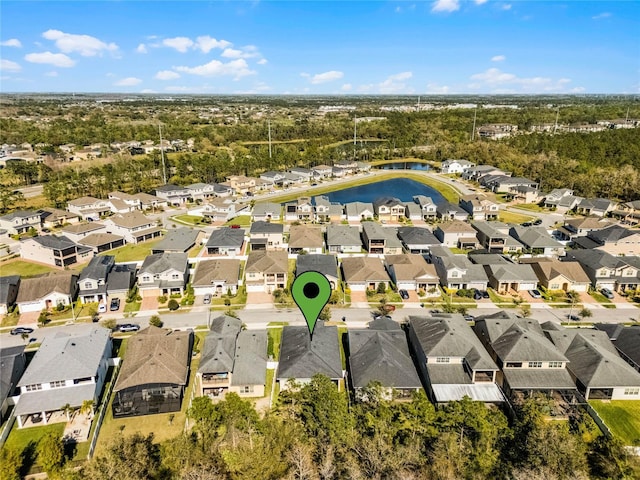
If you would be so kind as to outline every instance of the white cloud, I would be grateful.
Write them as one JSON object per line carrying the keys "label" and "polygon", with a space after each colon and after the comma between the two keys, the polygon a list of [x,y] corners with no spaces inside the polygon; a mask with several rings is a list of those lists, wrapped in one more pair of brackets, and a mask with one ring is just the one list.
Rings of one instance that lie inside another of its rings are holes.
{"label": "white cloud", "polygon": [[261,56],[256,47],[252,45],[248,45],[239,49],[227,48],[222,52],[221,56],[225,58],[253,58]]}
{"label": "white cloud", "polygon": [[106,43],[94,37],[87,35],[80,35],[65,33],[61,31],[51,29],[41,34],[45,39],[54,40],[55,44],[62,52],[67,53],[77,52],[83,56],[92,56],[101,55],[103,51],[114,52],[118,51],[118,46],[114,43]]}
{"label": "white cloud", "polygon": [[0,46],[21,48],[22,46],[21,42],[17,39],[13,38],[2,42],[0,42]]}
{"label": "white cloud", "polygon": [[387,80],[388,81],[399,81],[406,80],[412,78],[412,72],[408,71],[404,72],[403,72],[389,76]]}
{"label": "white cloud", "polygon": [[73,67],[77,63],[66,55],[61,53],[54,53],[47,51],[48,52],[34,53],[28,54],[24,57],[26,61],[33,63],[44,64],[48,64],[53,65],[57,67],[66,68]]}
{"label": "white cloud", "polygon": [[190,48],[194,46],[194,42],[190,38],[184,37],[176,37],[172,38],[164,39],[162,42],[163,45],[174,49],[181,53],[186,53]]}
{"label": "white cloud", "polygon": [[259,60],[258,59],[257,64],[262,65],[266,65],[268,63],[267,59],[263,58]]}
{"label": "white cloud", "polygon": [[506,11],[506,10],[510,10],[512,7],[512,5],[510,4],[503,4],[501,8]]}
{"label": "white cloud", "polygon": [[128,77],[120,80],[114,83],[114,86],[134,86],[139,84],[143,81],[141,79],[134,77]]}
{"label": "white cloud", "polygon": [[[412,72],[407,71],[392,75],[391,75],[384,81],[374,86],[379,91],[377,92],[383,94],[404,93],[412,93],[414,90],[403,82],[413,77]],[[371,86],[366,86],[369,91]]]}
{"label": "white cloud", "polygon": [[460,5],[459,0],[436,0],[433,4],[431,10],[433,12],[451,12],[456,11],[460,9]]}
{"label": "white cloud", "polygon": [[168,70],[165,70],[157,72],[154,78],[160,80],[171,80],[175,79],[180,78],[180,75],[176,72]]}
{"label": "white cloud", "polygon": [[501,62],[506,60],[506,56],[502,55],[495,55],[497,56],[493,56],[491,59],[492,62]]}
{"label": "white cloud", "polygon": [[445,85],[443,86],[439,85],[435,83],[429,83],[428,85],[427,83],[427,88],[426,93],[433,94],[446,94],[451,93],[451,91],[450,87]]}
{"label": "white cloud", "polygon": [[196,48],[200,49],[203,53],[207,53],[211,50],[215,48],[226,48],[232,45],[231,42],[224,40],[218,40],[207,35],[208,36],[201,36],[197,37],[195,47]]}
{"label": "white cloud", "polygon": [[598,20],[608,18],[612,16],[612,14],[608,12],[604,12],[602,13],[601,13],[592,17],[593,20]]}
{"label": "white cloud", "polygon": [[18,72],[21,70],[21,66],[17,63],[9,60],[4,59],[0,59],[0,71],[5,72]]}
{"label": "white cloud", "polygon": [[[475,74],[470,77],[474,82],[468,86],[473,89],[479,89],[486,88],[491,89],[492,93],[515,92],[514,88],[519,88],[519,91],[525,93],[548,92],[555,92],[564,91],[567,85],[571,83],[571,79],[565,78],[561,78],[557,80],[547,77],[538,76],[534,77],[519,77],[515,74],[504,72],[496,68],[491,68],[483,72]],[[505,87],[511,87],[505,91]]]}
{"label": "white cloud", "polygon": [[237,79],[249,75],[255,74],[256,72],[249,69],[248,65],[244,59],[239,59],[224,63],[217,60],[213,60],[206,64],[194,67],[180,66],[173,68],[177,71],[201,76],[232,76]]}
{"label": "white cloud", "polygon": [[580,87],[576,87],[570,90],[571,93],[583,93],[585,90],[585,88],[581,86]]}
{"label": "white cloud", "polygon": [[56,71],[52,71],[45,73],[45,76],[50,77],[56,77],[58,76],[58,72]]}
{"label": "white cloud", "polygon": [[140,93],[145,94],[152,94],[157,93],[157,92],[151,89],[142,89],[140,92]]}
{"label": "white cloud", "polygon": [[352,85],[349,83],[345,83],[347,84],[342,85],[341,90],[345,92],[351,91],[352,89]]}
{"label": "white cloud", "polygon": [[136,49],[137,54],[138,53],[145,54],[147,53],[147,49],[145,44],[144,43],[140,43]]}
{"label": "white cloud", "polygon": [[307,78],[310,78],[310,84],[320,84],[329,82],[337,80],[343,78],[344,74],[340,71],[331,70],[333,71],[329,71],[313,75],[313,76],[307,75],[309,74],[303,75]]}
{"label": "white cloud", "polygon": [[477,5],[481,5],[487,2],[487,0],[474,0],[474,1]]}

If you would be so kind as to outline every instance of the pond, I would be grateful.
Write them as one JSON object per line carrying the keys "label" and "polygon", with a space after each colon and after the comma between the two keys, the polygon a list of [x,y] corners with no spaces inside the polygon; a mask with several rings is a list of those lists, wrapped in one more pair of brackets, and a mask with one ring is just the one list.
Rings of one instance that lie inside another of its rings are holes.
{"label": "pond", "polygon": [[376,167],[376,168],[384,170],[412,170],[427,171],[431,168],[429,164],[422,163],[416,162],[399,162],[393,163],[382,164]]}
{"label": "pond", "polygon": [[327,193],[325,194],[331,202],[343,204],[356,201],[363,202],[372,202],[377,198],[385,196],[395,197],[404,202],[412,201],[414,195],[424,195],[432,198],[435,203],[439,203],[445,201],[441,193],[433,188],[413,180],[401,178],[395,178],[374,183],[352,187]]}

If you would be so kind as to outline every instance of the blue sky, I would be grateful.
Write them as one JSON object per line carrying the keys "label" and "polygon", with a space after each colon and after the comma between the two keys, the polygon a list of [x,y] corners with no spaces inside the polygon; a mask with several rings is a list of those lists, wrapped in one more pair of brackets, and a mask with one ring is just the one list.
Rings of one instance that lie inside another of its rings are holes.
{"label": "blue sky", "polygon": [[310,2],[306,1],[198,2],[108,1],[41,2],[1,0],[0,7],[0,92],[122,92],[231,94],[236,93],[291,94],[562,93],[640,93],[640,1],[582,1],[458,0],[373,2],[363,1]]}

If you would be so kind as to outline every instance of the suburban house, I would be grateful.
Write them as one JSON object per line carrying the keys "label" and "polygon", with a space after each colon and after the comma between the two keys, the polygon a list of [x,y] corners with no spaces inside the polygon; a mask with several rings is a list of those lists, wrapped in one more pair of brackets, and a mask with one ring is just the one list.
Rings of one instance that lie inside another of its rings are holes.
{"label": "suburban house", "polygon": [[477,128],[477,133],[480,138],[497,139],[508,137],[514,134],[518,131],[518,126],[511,124],[486,124]]}
{"label": "suburban house", "polygon": [[76,242],[81,246],[86,247],[96,254],[123,246],[125,242],[124,238],[117,235],[106,233],[93,233],[84,237]]}
{"label": "suburban house", "polygon": [[581,237],[574,239],[574,245],[579,248],[600,250],[615,255],[620,255],[629,256],[640,255],[640,231],[627,229],[619,225],[613,225],[603,229],[589,232],[586,237]]}
{"label": "suburban house", "polygon": [[255,221],[250,228],[250,240],[251,250],[279,250],[283,249],[284,240],[283,237],[284,228],[283,224],[273,223],[262,221]]}
{"label": "suburban house", "polygon": [[391,278],[397,289],[403,289],[417,292],[422,291],[427,297],[440,296],[440,290],[438,289],[439,279],[435,266],[427,263],[423,256],[418,254],[399,254],[397,255],[386,255],[384,260],[385,266]]}
{"label": "suburban house", "polygon": [[271,171],[267,171],[260,175],[260,179],[261,179],[273,185],[283,186],[285,177],[282,172]]}
{"label": "suburban house", "polygon": [[[123,213],[119,211],[115,212],[115,211],[119,207],[124,209],[125,205],[128,210],[125,211],[130,211],[142,208],[140,199],[133,195],[126,193],[118,191],[113,191],[108,194],[108,198],[110,202],[112,207],[112,211],[116,213]],[[116,201],[114,204],[114,200]]]}
{"label": "suburban house", "polygon": [[98,325],[77,325],[72,329],[58,332],[54,335],[46,336],[17,385],[20,390],[20,397],[16,405],[14,413],[18,422],[18,428],[45,425],[52,421],[67,421],[66,414],[52,415],[57,412],[62,413],[61,409],[66,405],[78,409],[86,402],[92,402],[96,406],[106,378],[112,349],[111,331]]}
{"label": "suburban house", "polygon": [[609,339],[606,332],[592,329],[567,329],[554,323],[546,322],[543,326],[546,335],[553,343],[569,360],[568,369],[575,382],[578,389],[585,399],[610,400],[640,400],[640,374],[621,358],[612,343]]}
{"label": "suburban house", "polygon": [[78,242],[86,237],[95,233],[102,233],[106,232],[106,228],[104,224],[99,222],[88,222],[86,223],[78,223],[66,226],[62,228],[61,232],[65,237],[74,242]]}
{"label": "suburban house", "polygon": [[405,218],[406,218],[412,221],[416,221],[423,220],[422,211],[419,205],[413,202],[405,202]]}
{"label": "suburban house", "polygon": [[166,330],[153,326],[148,326],[129,339],[126,352],[113,390],[112,413],[114,418],[173,412],[180,410],[183,396],[188,381],[193,337],[193,331]]}
{"label": "suburban house", "polygon": [[346,219],[350,222],[359,222],[363,220],[369,220],[374,218],[374,208],[372,203],[364,202],[350,202],[345,204]]}
{"label": "suburban house", "polygon": [[362,225],[362,236],[365,249],[371,254],[399,254],[403,252],[402,244],[397,235],[397,229],[390,227],[384,227],[375,222],[366,221]]}
{"label": "suburban house", "polygon": [[621,324],[594,324],[595,329],[606,331],[621,357],[638,372],[640,372],[640,327],[636,326],[626,327]]}
{"label": "suburban house", "polygon": [[317,196],[312,199],[315,205],[315,219],[317,222],[324,223],[336,221],[336,222],[341,220],[343,216],[343,206],[338,203],[331,203],[327,196]]}
{"label": "suburban house", "polygon": [[245,231],[244,229],[236,229],[228,227],[221,227],[212,232],[206,244],[207,254],[210,255],[227,255],[231,256],[240,255],[243,250]]}
{"label": "suburban house", "polygon": [[510,186],[507,191],[505,195],[505,199],[509,200],[515,203],[534,204],[532,203],[538,204],[543,198],[543,196],[539,189],[535,187],[518,185],[516,186]]}
{"label": "suburban house", "polygon": [[168,230],[164,238],[152,247],[152,253],[185,253],[196,245],[198,239],[203,233],[201,230],[189,228],[190,227],[178,227],[180,228]]}
{"label": "suburban house", "polygon": [[531,226],[527,227],[521,226],[514,226],[509,229],[510,235],[522,244],[525,252],[540,256],[553,257],[563,256],[565,252],[564,246],[549,235],[544,227],[539,227]]}
{"label": "suburban house", "polygon": [[503,262],[483,265],[487,275],[489,284],[494,290],[500,294],[518,294],[525,291],[532,290],[537,288],[538,279],[532,267],[527,264],[518,264]]}
{"label": "suburban house", "polygon": [[469,248],[475,248],[478,246],[477,231],[469,224],[465,222],[456,220],[458,221],[449,222],[438,225],[434,231],[434,235],[444,246],[464,249]]}
{"label": "suburban house", "polygon": [[285,221],[301,221],[306,222],[315,220],[315,209],[310,197],[299,197],[296,201],[286,203],[284,207],[285,213]]}
{"label": "suburban house", "polygon": [[320,228],[303,225],[292,225],[290,228],[288,246],[289,253],[296,254],[303,252],[310,254],[319,254],[323,253],[324,245],[324,237]]}
{"label": "suburban house", "polygon": [[475,401],[498,404],[505,401],[504,395],[497,384],[499,369],[471,328],[460,314],[440,314],[433,317],[409,316],[408,329],[408,338],[421,374],[425,381],[429,398],[436,404],[441,404],[461,400],[466,396]]}
{"label": "suburban house", "polygon": [[161,229],[157,226],[155,221],[147,217],[141,211],[134,211],[127,213],[114,215],[105,220],[106,233],[115,234],[124,237],[127,243],[138,243],[155,238],[161,235]]}
{"label": "suburban house", "polygon": [[384,284],[386,290],[389,288],[390,278],[385,269],[380,259],[373,257],[366,256],[362,257],[347,257],[342,259],[342,271],[344,280],[352,291],[357,291],[376,290],[380,284]]}
{"label": "suburban house", "polygon": [[77,275],[66,273],[51,273],[41,276],[22,279],[16,300],[17,305],[21,314],[29,312],[39,312],[45,309],[49,309],[54,308],[61,304],[66,306],[71,304],[75,299],[77,291]]}
{"label": "suburban house", "polygon": [[279,221],[281,218],[281,213],[282,207],[280,204],[269,202],[262,202],[255,204],[252,211],[251,218],[253,222],[264,221]]}
{"label": "suburban house", "polygon": [[442,286],[452,290],[463,289],[471,289],[486,290],[488,282],[488,278],[482,265],[473,264],[466,255],[454,255],[447,247],[441,246],[436,246],[431,249],[430,254],[431,263],[435,266],[437,272]]}
{"label": "suburban house", "polygon": [[556,229],[562,239],[570,241],[578,237],[586,236],[591,232],[601,230],[612,225],[611,220],[605,219],[599,217],[589,216],[589,217],[569,219],[564,221],[564,225]]}
{"label": "suburban house", "polygon": [[235,259],[215,259],[211,260],[205,260],[198,262],[192,281],[194,292],[197,296],[208,294],[219,296],[226,294],[229,292],[234,295],[238,292],[238,288],[240,268],[240,261]]}
{"label": "suburban house", "polygon": [[465,221],[468,217],[468,213],[460,207],[444,200],[436,205],[436,217],[444,221],[450,220],[454,220]]}
{"label": "suburban house", "polygon": [[9,276],[0,277],[0,315],[6,315],[15,303],[18,294],[21,278],[19,275],[13,275]]}
{"label": "suburban house", "polygon": [[573,190],[565,188],[555,189],[545,196],[543,204],[545,208],[549,208],[560,213],[565,213],[575,208],[583,199],[582,197],[575,196]]}
{"label": "suburban house", "polygon": [[465,160],[452,159],[448,159],[441,163],[441,173],[446,174],[462,174],[470,168],[476,166],[476,164]]}
{"label": "suburban house", "polygon": [[538,279],[538,284],[545,289],[553,291],[562,290],[566,292],[570,291],[587,292],[589,288],[591,281],[579,262],[575,261],[561,261],[544,257],[540,258],[521,259],[521,263],[528,263],[533,269]]}
{"label": "suburban house", "polygon": [[64,236],[44,235],[25,239],[21,241],[21,245],[20,254],[21,258],[62,268],[77,263],[83,263],[93,257],[93,251],[89,248],[75,243]]}
{"label": "suburban house", "polygon": [[245,269],[245,283],[247,292],[262,292],[271,293],[276,289],[282,289],[287,286],[288,278],[288,255],[286,251],[280,251],[260,250],[258,251],[252,251],[248,256]]}
{"label": "suburban house", "polygon": [[526,398],[537,392],[544,393],[550,396],[557,393],[571,403],[575,403],[576,387],[567,369],[568,358],[546,338],[538,320],[519,318],[513,314],[502,311],[495,314],[476,317],[474,328],[476,334],[501,370],[497,382],[508,397],[515,400]]}
{"label": "suburban house", "polygon": [[214,197],[215,197],[215,187],[213,184],[205,183],[196,183],[188,185],[185,187],[188,192],[190,198],[194,201],[200,200],[200,201]]}
{"label": "suburban house", "polygon": [[67,210],[72,213],[77,215],[84,220],[99,220],[100,217],[111,213],[111,205],[109,201],[95,198],[93,197],[82,197],[77,199],[71,200],[67,203]]}
{"label": "suburban house", "polygon": [[407,252],[419,254],[428,253],[431,247],[437,245],[441,245],[441,242],[435,237],[431,231],[426,228],[407,226],[402,226],[397,228],[397,235]]}
{"label": "suburban house", "polygon": [[146,257],[137,275],[139,289],[142,297],[155,297],[165,295],[179,294],[182,295],[188,280],[189,274],[188,258],[186,253],[162,253],[158,254],[153,254]]}
{"label": "suburban house", "polygon": [[109,273],[115,264],[115,256],[95,256],[82,271],[78,279],[78,285],[79,289],[78,296],[82,304],[85,303],[99,302],[105,304],[107,303],[107,282]]}
{"label": "suburban house", "polygon": [[142,192],[134,195],[133,196],[140,201],[141,208],[144,210],[150,210],[155,211],[156,208],[165,208],[168,204],[166,200],[153,195],[146,193]]}
{"label": "suburban house", "polygon": [[310,254],[308,255],[299,255],[296,260],[296,276],[308,271],[315,271],[324,275],[330,282],[332,290],[335,290],[339,280],[338,271],[338,265],[336,256],[331,254]]}
{"label": "suburban house", "polygon": [[0,348],[0,419],[4,422],[6,414],[9,408],[14,403],[12,398],[17,392],[17,384],[22,376],[26,366],[26,357],[24,353],[25,345],[18,345],[16,346],[6,347]]}
{"label": "suburban house", "polygon": [[410,354],[405,333],[395,321],[395,328],[391,329],[385,324],[383,329],[376,329],[376,322],[371,322],[368,329],[350,329],[348,333],[348,345],[349,353],[348,366],[350,374],[348,378],[358,400],[367,401],[367,390],[373,382],[379,383],[382,390],[382,396],[388,400],[398,400],[411,399],[413,393],[422,390],[422,385],[417,373]]}
{"label": "suburban house", "polygon": [[237,194],[241,195],[245,195],[250,192],[254,192],[256,189],[258,179],[253,177],[247,177],[243,175],[235,175],[227,177],[225,182],[222,185],[228,186],[230,188]]}
{"label": "suburban house", "polygon": [[332,174],[332,167],[327,165],[317,165],[319,166],[312,167],[311,171],[312,171],[313,178],[318,179],[327,178],[331,176]]}
{"label": "suburban house", "polygon": [[489,165],[479,165],[466,169],[462,174],[462,178],[466,180],[477,180],[481,177],[487,175],[503,175],[507,173],[496,167]]}
{"label": "suburban house", "polygon": [[304,181],[307,182],[311,180],[312,176],[312,171],[309,169],[304,168],[300,167],[293,167],[289,169],[289,173],[290,173],[297,176],[300,180],[300,181]]}
{"label": "suburban house", "polygon": [[76,215],[64,210],[49,207],[45,207],[38,210],[39,214],[40,214],[42,227],[47,228],[53,228],[62,226],[65,224],[73,224],[79,222],[79,217]]}
{"label": "suburban house", "polygon": [[576,212],[583,215],[592,215],[600,217],[606,216],[609,212],[613,211],[617,204],[617,202],[603,198],[592,198],[590,199],[586,198],[580,201],[576,207]]}
{"label": "suburban house", "polygon": [[480,179],[481,186],[482,185],[496,193],[504,193],[508,192],[515,187],[523,187],[538,188],[538,183],[524,177],[514,177],[506,175],[497,175],[490,178],[484,177]]}
{"label": "suburban house", "polygon": [[477,233],[477,239],[482,247],[491,253],[516,253],[522,251],[523,245],[509,234],[510,229],[510,225],[500,222],[493,222],[479,221],[472,224]]}
{"label": "suburban house", "polygon": [[338,331],[336,326],[325,326],[324,322],[319,320],[315,326],[312,342],[307,326],[287,326],[283,327],[278,368],[276,377],[281,392],[291,387],[290,380],[299,385],[309,383],[314,375],[321,374],[331,379],[337,386],[338,390],[342,390],[344,375],[342,368]]}
{"label": "suburban house", "polygon": [[39,232],[41,229],[41,215],[39,211],[29,211],[19,210],[14,212],[0,216],[0,230],[5,230],[8,235],[18,235],[29,232],[31,228]]}
{"label": "suburban house", "polygon": [[606,252],[598,250],[570,250],[562,261],[578,261],[590,279],[593,288],[598,289],[606,288],[613,291],[621,292],[637,289],[640,285],[639,268],[630,263],[625,257],[616,257]]}
{"label": "suburban house", "polygon": [[499,208],[497,204],[487,199],[486,195],[472,194],[470,195],[465,195],[460,197],[459,204],[460,207],[467,212],[471,220],[494,220],[498,218]]}
{"label": "suburban house", "polygon": [[327,225],[326,230],[326,242],[328,251],[334,253],[361,253],[363,248],[360,232],[357,226],[341,225]]}
{"label": "suburban house", "polygon": [[202,216],[214,222],[225,222],[237,216],[236,208],[236,204],[222,198],[212,198],[207,200],[207,202],[192,209],[188,213],[195,216]]}
{"label": "suburban house", "polygon": [[187,202],[190,197],[190,191],[188,188],[179,186],[172,184],[167,184],[156,188],[155,191],[155,195],[159,198],[164,200],[170,205],[181,205]]}
{"label": "suburban house", "polygon": [[213,319],[210,331],[205,339],[202,355],[197,375],[199,380],[200,395],[206,395],[214,400],[223,398],[227,392],[234,392],[243,397],[263,397],[265,390],[267,358],[267,338],[266,331],[242,330],[240,320],[226,316],[221,316]]}
{"label": "suburban house", "polygon": [[437,216],[437,206],[430,196],[429,197],[422,195],[417,195],[413,197],[414,202],[420,207],[422,213],[422,217],[424,220],[431,221],[435,220]]}
{"label": "suburban house", "polygon": [[636,225],[640,223],[640,200],[634,200],[636,201],[627,202],[618,204],[616,208],[613,210],[612,215],[620,220],[624,223],[632,225]]}
{"label": "suburban house", "polygon": [[115,264],[109,273],[107,284],[107,296],[111,297],[115,295],[122,295],[127,294],[134,284],[136,279],[137,263],[129,263],[127,264]]}
{"label": "suburban house", "polygon": [[378,217],[378,221],[393,221],[395,222],[406,216],[405,211],[405,203],[396,198],[392,197],[381,197],[374,200],[373,204],[374,208],[374,212]]}

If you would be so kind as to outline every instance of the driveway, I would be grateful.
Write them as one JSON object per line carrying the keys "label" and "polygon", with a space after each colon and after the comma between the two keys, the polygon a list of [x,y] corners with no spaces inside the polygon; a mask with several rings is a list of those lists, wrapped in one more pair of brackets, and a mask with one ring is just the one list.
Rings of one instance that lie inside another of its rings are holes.
{"label": "driveway", "polygon": [[351,291],[351,303],[353,307],[360,308],[369,308],[367,297],[365,291]]}
{"label": "driveway", "polygon": [[247,292],[247,302],[246,309],[269,309],[273,308],[273,298],[272,294],[267,293],[263,292]]}
{"label": "driveway", "polygon": [[17,325],[23,326],[26,325],[30,325],[37,324],[37,321],[40,314],[40,312],[28,312],[21,314]]}
{"label": "driveway", "polygon": [[146,296],[148,297],[143,297],[140,309],[142,311],[157,310],[158,308],[158,302],[157,297],[153,296]]}

